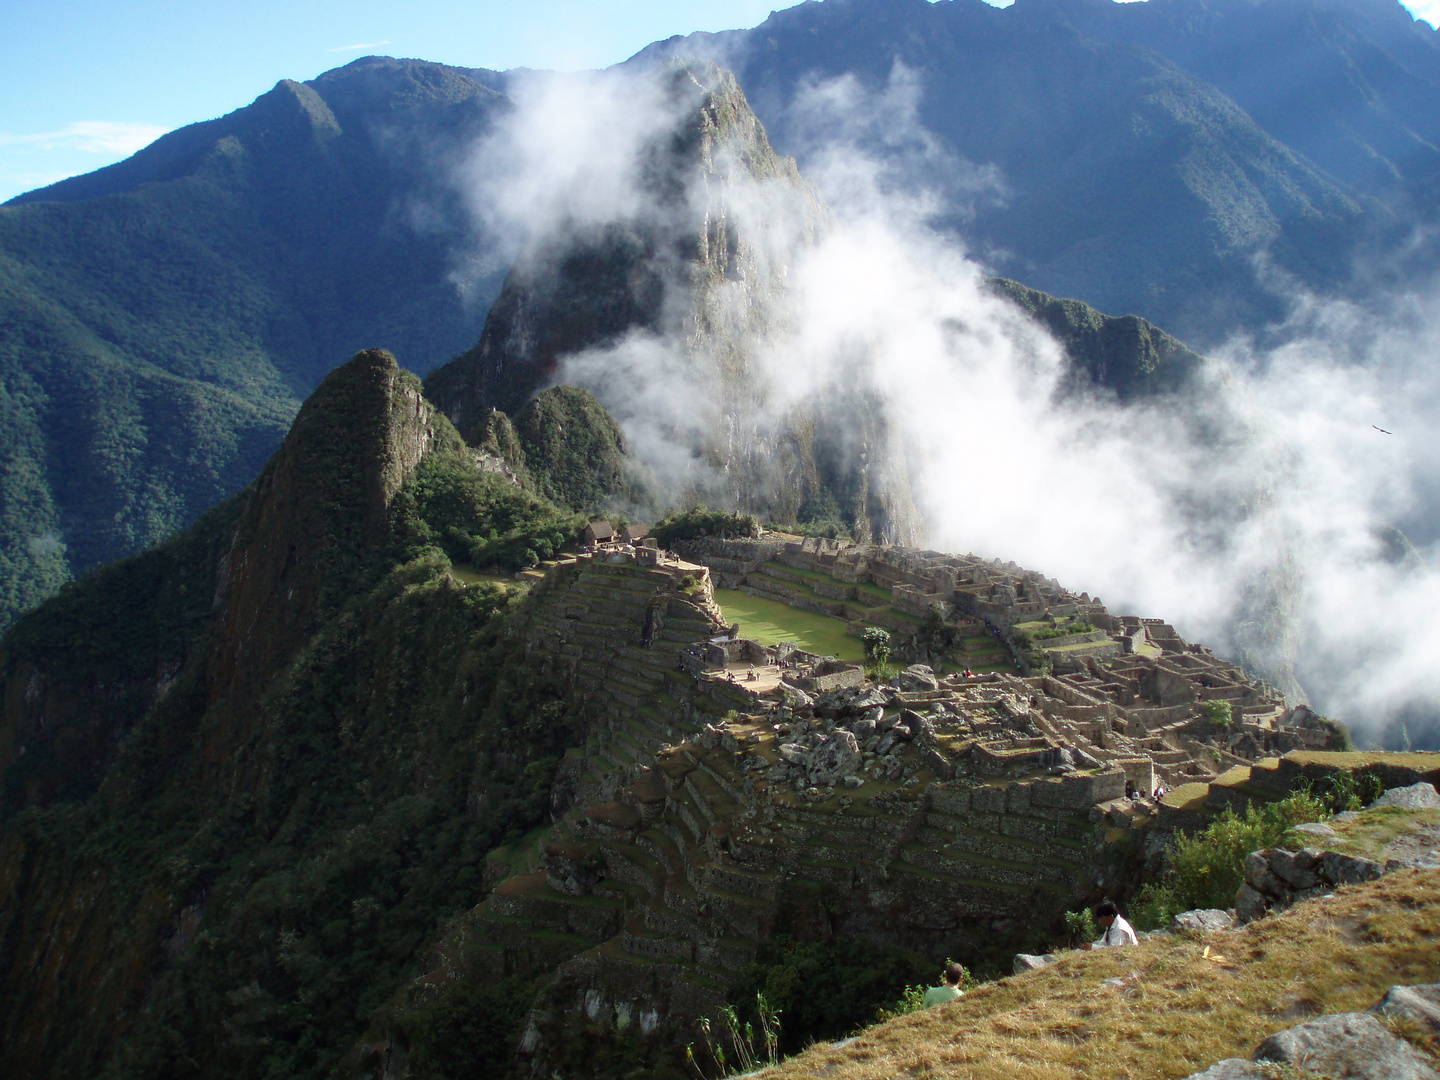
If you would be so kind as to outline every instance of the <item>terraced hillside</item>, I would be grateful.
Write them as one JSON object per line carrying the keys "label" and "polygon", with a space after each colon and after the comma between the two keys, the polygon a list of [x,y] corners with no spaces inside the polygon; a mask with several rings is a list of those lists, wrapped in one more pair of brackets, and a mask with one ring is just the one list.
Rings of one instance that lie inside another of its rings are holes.
{"label": "terraced hillside", "polygon": [[[1248,747],[1287,745],[1286,709],[1265,687],[1177,637],[1164,622],[1110,617],[1100,602],[1015,567],[895,548],[862,548],[769,533],[756,541],[687,541],[682,556],[622,544],[559,562],[536,584],[512,626],[531,662],[570,690],[588,717],[586,743],[568,752],[551,798],[552,825],[486,860],[491,896],[452,927],[408,1004],[441,998],[458,982],[553,973],[531,1010],[519,1049],[537,1074],[596,1066],[598,1031],[644,1036],[632,1049],[650,1067],[673,1065],[697,1018],[717,1014],[740,971],[776,936],[872,938],[984,964],[1044,940],[1064,909],[1104,891],[1120,890],[1146,835],[1181,820],[1160,792],[1219,781],[1220,768],[1254,762]],[[858,667],[792,650],[724,639],[726,628],[713,598],[715,583],[861,625],[891,625],[904,649],[951,656],[950,674],[914,664],[885,685],[870,682]],[[1222,701],[1243,744],[1210,727],[1214,701]],[[961,673],[974,654],[1004,658],[1006,671]],[[1041,652],[1056,671],[1016,675],[1015,660],[1038,666]]]}

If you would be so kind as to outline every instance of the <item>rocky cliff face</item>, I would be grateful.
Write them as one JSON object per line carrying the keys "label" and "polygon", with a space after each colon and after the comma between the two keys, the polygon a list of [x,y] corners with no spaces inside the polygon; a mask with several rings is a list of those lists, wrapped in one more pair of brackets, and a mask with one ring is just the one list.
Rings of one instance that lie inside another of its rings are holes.
{"label": "rocky cliff face", "polygon": [[795,253],[813,243],[825,227],[827,211],[790,159],[777,156],[732,74],[707,63],[675,63],[636,78],[657,80],[674,125],[640,152],[636,167],[647,193],[644,213],[589,229],[566,228],[536,236],[511,271],[475,347],[427,378],[426,391],[468,438],[483,439],[479,426],[492,406],[513,412],[546,383],[561,380],[587,385],[621,421],[641,419],[665,446],[656,463],[668,503],[707,498],[790,522],[813,506],[837,506],[860,533],[902,542],[918,539],[919,525],[894,440],[876,400],[809,402],[775,415],[771,388],[756,362],[756,351],[781,340],[788,326],[786,281]]}
{"label": "rocky cliff face", "polygon": [[393,497],[440,438],[438,416],[422,395],[418,379],[401,371],[388,353],[370,349],[328,377],[306,403],[281,448],[257,480],[220,569],[216,598],[218,639],[209,677],[212,698],[221,698],[242,687],[251,693],[278,669],[355,584],[340,572],[390,541],[389,516]]}

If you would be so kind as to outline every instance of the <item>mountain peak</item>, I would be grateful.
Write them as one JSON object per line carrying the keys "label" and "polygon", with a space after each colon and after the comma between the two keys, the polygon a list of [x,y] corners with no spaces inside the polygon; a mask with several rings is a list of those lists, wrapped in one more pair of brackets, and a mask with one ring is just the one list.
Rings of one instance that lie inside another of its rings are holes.
{"label": "mountain peak", "polygon": [[419,378],[400,369],[392,354],[371,348],[333,371],[306,401],[278,452],[257,479],[221,573],[216,602],[223,606],[224,647],[214,661],[212,686],[217,689],[278,670],[285,656],[312,631],[317,621],[336,607],[356,584],[352,574],[369,554],[389,542],[389,508],[396,493],[427,453],[441,443],[459,444],[452,428],[423,398]]}

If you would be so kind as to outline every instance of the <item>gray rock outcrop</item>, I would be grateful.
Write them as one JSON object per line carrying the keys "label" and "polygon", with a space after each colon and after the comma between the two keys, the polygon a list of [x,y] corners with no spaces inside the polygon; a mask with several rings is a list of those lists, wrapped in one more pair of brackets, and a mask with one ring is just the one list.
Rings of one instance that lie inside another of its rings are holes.
{"label": "gray rock outcrop", "polygon": [[1023,953],[1016,955],[1012,963],[1012,973],[1017,974],[1042,968],[1054,963],[1056,959],[1055,954],[1046,954],[1036,955]]}
{"label": "gray rock outcrop", "polygon": [[1201,1072],[1193,1074],[1185,1080],[1270,1080],[1273,1074],[1248,1059],[1233,1058],[1223,1060]]}
{"label": "gray rock outcrop", "polygon": [[1387,791],[1369,805],[1370,809],[1381,807],[1398,807],[1408,809],[1440,809],[1440,794],[1431,783],[1421,782],[1409,786],[1398,788]]}
{"label": "gray rock outcrop", "polygon": [[1372,1007],[1370,1011],[1388,1017],[1400,1017],[1436,1033],[1440,1033],[1440,983],[1409,986],[1393,985],[1382,1000]]}
{"label": "gray rock outcrop", "polygon": [[899,676],[899,683],[902,690],[915,692],[934,691],[938,689],[938,681],[933,671],[928,665],[920,664],[914,664],[904,669]]}
{"label": "gray rock outcrop", "polygon": [[1236,903],[1237,921],[1242,924],[1248,923],[1270,911],[1283,909],[1302,901],[1326,894],[1337,886],[1378,879],[1388,868],[1375,860],[1307,847],[1297,852],[1282,848],[1268,849],[1250,853],[1245,860],[1245,882],[1237,892]]}
{"label": "gray rock outcrop", "polygon": [[1339,1013],[1320,1017],[1270,1036],[1253,1054],[1256,1061],[1292,1064],[1306,1071],[1358,1080],[1440,1080],[1440,1075],[1423,1056],[1406,1042],[1391,1032],[1371,1013]]}
{"label": "gray rock outcrop", "polygon": [[1395,986],[1367,1013],[1338,1013],[1320,1017],[1269,1036],[1255,1051],[1251,1059],[1227,1058],[1185,1080],[1258,1080],[1276,1075],[1267,1065],[1287,1065],[1303,1074],[1314,1074],[1336,1080],[1440,1080],[1440,1075],[1427,1058],[1392,1032],[1373,1013],[1405,1016],[1440,1031],[1440,984],[1419,986]]}
{"label": "gray rock outcrop", "polygon": [[1180,913],[1173,917],[1170,929],[1175,932],[1188,931],[1200,933],[1228,930],[1235,926],[1235,915],[1231,912],[1218,909],[1197,909]]}

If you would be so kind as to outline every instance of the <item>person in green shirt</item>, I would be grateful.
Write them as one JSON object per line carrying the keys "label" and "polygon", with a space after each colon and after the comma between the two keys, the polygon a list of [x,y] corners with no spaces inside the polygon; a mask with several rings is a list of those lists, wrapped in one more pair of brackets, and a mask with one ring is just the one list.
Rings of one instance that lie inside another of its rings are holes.
{"label": "person in green shirt", "polygon": [[964,995],[959,988],[965,977],[965,970],[962,965],[953,962],[948,965],[943,974],[943,984],[928,989],[922,1001],[922,1008],[927,1008],[954,1000]]}

